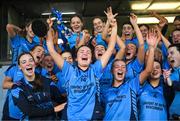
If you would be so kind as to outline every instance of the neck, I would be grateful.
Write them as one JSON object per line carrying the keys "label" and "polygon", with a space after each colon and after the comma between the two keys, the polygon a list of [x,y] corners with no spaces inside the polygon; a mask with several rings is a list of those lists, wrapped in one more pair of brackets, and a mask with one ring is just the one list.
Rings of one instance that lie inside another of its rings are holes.
{"label": "neck", "polygon": [[119,87],[121,84],[122,86],[123,80],[120,81],[114,80],[113,85],[113,87]]}
{"label": "neck", "polygon": [[27,39],[31,44],[33,40],[33,38],[32,38],[27,35],[26,36]]}
{"label": "neck", "polygon": [[160,79],[150,79],[150,83],[153,87],[157,87],[159,85]]}
{"label": "neck", "polygon": [[134,57],[131,59],[126,59],[125,62],[127,64],[131,62],[134,58]]}
{"label": "neck", "polygon": [[85,67],[78,65],[79,68],[84,71],[88,69],[89,66],[85,66]]}
{"label": "neck", "polygon": [[35,77],[35,73],[33,76],[25,76],[26,79],[30,82],[34,81]]}

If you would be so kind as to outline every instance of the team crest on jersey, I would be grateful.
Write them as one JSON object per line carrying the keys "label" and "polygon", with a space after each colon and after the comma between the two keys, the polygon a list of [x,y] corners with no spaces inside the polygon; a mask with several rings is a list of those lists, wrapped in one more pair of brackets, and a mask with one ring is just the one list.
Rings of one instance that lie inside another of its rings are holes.
{"label": "team crest on jersey", "polygon": [[87,79],[87,75],[82,75],[81,77],[81,81],[84,81],[84,83]]}
{"label": "team crest on jersey", "polygon": [[154,98],[157,98],[157,93],[154,93],[152,94]]}

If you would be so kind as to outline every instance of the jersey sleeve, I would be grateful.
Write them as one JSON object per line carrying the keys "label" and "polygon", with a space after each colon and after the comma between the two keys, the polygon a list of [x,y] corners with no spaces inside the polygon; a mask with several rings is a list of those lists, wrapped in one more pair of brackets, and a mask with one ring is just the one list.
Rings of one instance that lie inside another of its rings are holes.
{"label": "jersey sleeve", "polygon": [[171,72],[170,79],[173,81],[179,81],[180,79],[180,68],[178,69],[176,69],[172,74]]}
{"label": "jersey sleeve", "polygon": [[133,70],[135,70],[136,74],[139,74],[143,69],[144,64],[141,64],[137,57],[136,58],[133,63],[132,66]]}
{"label": "jersey sleeve", "polygon": [[100,60],[98,60],[93,64],[92,68],[93,66],[94,73],[96,77],[96,78],[100,79],[103,74],[105,67],[103,70],[102,64]]}
{"label": "jersey sleeve", "polygon": [[139,75],[136,76],[136,77],[130,80],[129,79],[129,84],[132,90],[136,92],[137,94],[139,92],[140,88],[140,84]]}
{"label": "jersey sleeve", "polygon": [[5,76],[9,77],[9,78],[13,79],[14,72],[15,64],[12,65],[4,72]]}
{"label": "jersey sleeve", "polygon": [[[65,60],[62,69],[60,71],[61,74],[59,74],[60,76],[58,76],[58,80],[60,78],[60,80],[62,81],[62,84],[64,84],[67,83],[67,81],[69,81],[73,72],[76,70],[73,68],[73,66],[66,61]],[[61,78],[63,78],[62,80]],[[62,76],[62,77],[61,77]]]}

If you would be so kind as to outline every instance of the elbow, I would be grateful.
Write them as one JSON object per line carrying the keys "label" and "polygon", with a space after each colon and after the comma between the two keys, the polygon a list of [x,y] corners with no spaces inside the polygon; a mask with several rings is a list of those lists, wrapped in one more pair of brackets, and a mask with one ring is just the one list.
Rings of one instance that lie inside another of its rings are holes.
{"label": "elbow", "polygon": [[3,83],[2,87],[3,89],[7,89],[6,85]]}
{"label": "elbow", "polygon": [[8,28],[11,28],[12,25],[11,24],[7,24],[6,26],[6,30]]}
{"label": "elbow", "polygon": [[12,25],[11,24],[7,24],[6,27],[6,31],[10,31],[12,29]]}

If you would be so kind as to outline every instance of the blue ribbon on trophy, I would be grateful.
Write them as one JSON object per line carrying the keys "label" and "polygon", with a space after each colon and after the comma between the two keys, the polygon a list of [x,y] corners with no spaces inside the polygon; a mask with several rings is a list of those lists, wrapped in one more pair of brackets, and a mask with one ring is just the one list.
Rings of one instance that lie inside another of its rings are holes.
{"label": "blue ribbon on trophy", "polygon": [[57,10],[54,8],[52,8],[51,13],[52,18],[50,19],[54,21],[53,26],[58,32],[58,39],[60,39],[64,42],[62,42],[63,44],[61,45],[66,46],[64,48],[68,49],[67,44],[68,46],[68,42],[66,37],[67,35],[71,35],[72,33],[71,29],[67,28],[64,24],[62,20],[62,13]]}

